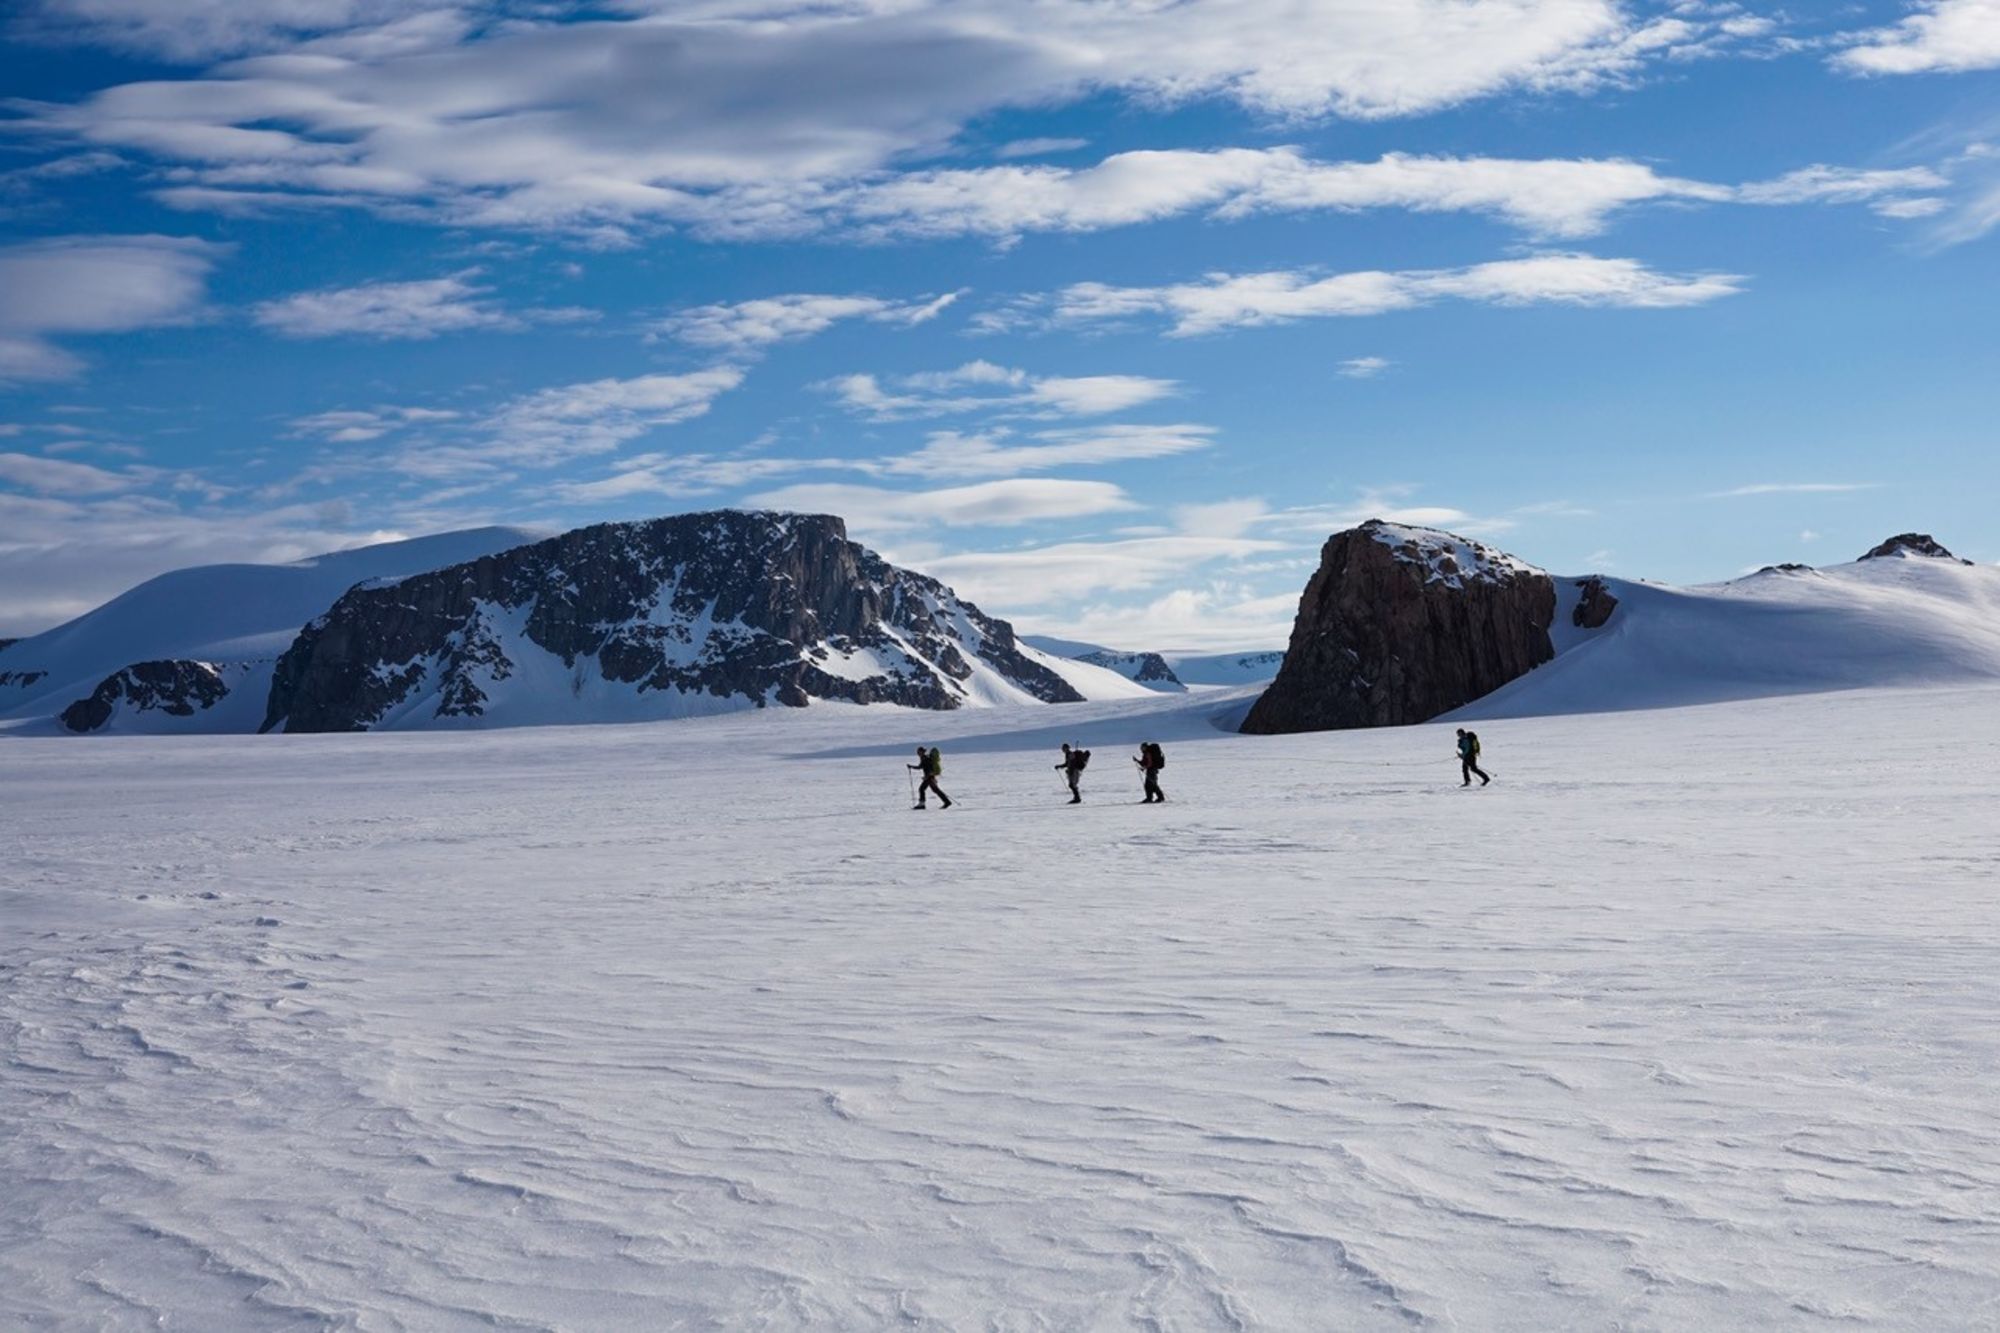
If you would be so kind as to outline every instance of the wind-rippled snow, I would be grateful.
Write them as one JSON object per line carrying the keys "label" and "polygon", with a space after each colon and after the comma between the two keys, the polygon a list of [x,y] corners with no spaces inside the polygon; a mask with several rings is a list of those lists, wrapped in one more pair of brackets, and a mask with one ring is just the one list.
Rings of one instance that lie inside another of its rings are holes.
{"label": "wind-rippled snow", "polygon": [[[933,716],[831,708],[659,725],[438,735],[0,740],[6,819],[0,883],[0,1326],[197,1328],[1032,1327],[1989,1327],[2000,1320],[2000,846],[2000,690],[1827,695],[1659,713],[1481,723],[1493,788],[1460,791],[1448,727],[1282,738],[1224,737],[1201,719],[1216,698]],[[910,813],[904,757],[919,738],[942,743],[953,811]],[[1167,740],[1169,805],[1144,808],[1121,745]],[[1052,765],[1060,738],[1094,747],[1084,807],[1070,808]]]}

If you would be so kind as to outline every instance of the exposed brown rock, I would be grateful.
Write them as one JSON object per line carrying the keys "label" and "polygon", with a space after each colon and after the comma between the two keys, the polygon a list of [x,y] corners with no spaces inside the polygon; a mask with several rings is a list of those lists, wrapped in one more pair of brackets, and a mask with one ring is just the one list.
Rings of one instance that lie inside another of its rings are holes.
{"label": "exposed brown rock", "polygon": [[1576,586],[1582,590],[1581,598],[1571,614],[1574,627],[1591,630],[1602,628],[1610,619],[1619,602],[1611,592],[1603,579],[1594,575],[1578,581]]}
{"label": "exposed brown rock", "polygon": [[1442,532],[1372,522],[1330,538],[1303,595],[1290,643],[1277,676],[1243,722],[1244,732],[1267,734],[1425,722],[1490,692],[1554,657],[1550,634],[1557,598],[1551,576],[1477,543]]}

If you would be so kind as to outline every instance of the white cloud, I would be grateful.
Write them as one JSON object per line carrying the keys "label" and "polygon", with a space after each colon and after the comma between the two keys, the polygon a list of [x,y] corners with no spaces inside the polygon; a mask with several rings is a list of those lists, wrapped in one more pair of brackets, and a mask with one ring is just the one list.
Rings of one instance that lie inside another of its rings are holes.
{"label": "white cloud", "polygon": [[182,61],[197,61],[218,55],[263,49],[306,35],[396,19],[413,11],[431,8],[431,0],[170,0],[30,0],[20,24],[27,35],[87,40]]}
{"label": "white cloud", "polygon": [[865,466],[882,474],[940,478],[1010,476],[1068,466],[1096,465],[1173,456],[1209,447],[1214,433],[1211,427],[1184,423],[1169,425],[1119,425],[1040,432],[1022,441],[1003,429],[973,435],[947,431],[931,433],[925,446],[912,454],[888,458]]}
{"label": "white cloud", "polygon": [[474,330],[519,331],[532,322],[569,322],[592,317],[592,312],[572,308],[510,312],[494,297],[491,288],[474,283],[475,269],[437,279],[400,282],[381,282],[312,291],[261,303],[253,311],[257,324],[292,338],[355,336],[388,340],[429,339],[441,334]]}
{"label": "white cloud", "polygon": [[1016,159],[1026,157],[1041,156],[1078,150],[1088,146],[1089,141],[1081,138],[1057,137],[1036,137],[1010,141],[994,149],[994,156],[1004,159]]}
{"label": "white cloud", "polygon": [[[968,123],[1009,107],[1062,105],[1105,92],[1155,106],[1218,97],[1276,118],[1410,116],[1512,91],[1590,90],[1726,36],[1720,23],[1692,16],[1646,22],[1615,0],[1193,0],[1164,6],[1155,0],[896,0],[892,3],[624,4],[632,19],[486,22],[387,0],[193,0],[167,7],[142,0],[44,0],[43,13],[156,50],[273,49],[189,79],[153,79],[107,89],[79,103],[24,106],[27,124],[94,149],[153,155],[175,168],[166,199],[180,207],[276,206],[286,197],[364,203],[389,213],[459,225],[571,230],[615,240],[623,227],[651,221],[776,234],[827,211],[898,210],[891,196],[871,193],[894,164],[950,149]],[[1123,157],[1059,192],[1062,218],[1147,216],[1146,194],[1184,195],[1171,177],[1201,174],[1193,160]],[[912,181],[914,193],[994,192],[942,174]],[[1560,187],[1543,186],[1527,213],[1568,215]],[[1476,207],[1506,210],[1487,187],[1468,186]],[[1221,154],[1207,172],[1241,169]],[[1627,164],[1642,191],[1658,188]]]}
{"label": "white cloud", "polygon": [[1045,614],[1023,619],[1034,631],[1137,650],[1180,652],[1218,652],[1283,648],[1289,640],[1300,598],[1296,590],[1261,596],[1252,589],[1234,580],[1220,580],[1204,587],[1177,587],[1138,606],[1115,603],[1088,604],[1062,615]]}
{"label": "white cloud", "polygon": [[1981,70],[2000,67],[2000,0],[1932,0],[1896,25],[1857,35],[1854,44],[1834,57],[1836,65],[1854,73],[1883,75]]}
{"label": "white cloud", "polygon": [[800,512],[823,512],[841,515],[855,531],[890,532],[933,526],[1009,526],[1044,520],[1077,518],[1136,508],[1119,487],[1107,482],[1049,479],[1010,479],[928,491],[902,491],[852,484],[802,484],[767,492],[750,498],[758,506]]}
{"label": "white cloud", "polygon": [[1736,196],[1746,203],[1779,205],[1811,202],[1871,203],[1948,187],[1948,179],[1931,168],[1868,170],[1820,164],[1796,170],[1774,180],[1741,186]]}
{"label": "white cloud", "polygon": [[952,370],[893,377],[886,388],[882,379],[874,374],[850,374],[822,383],[848,410],[881,421],[987,412],[1032,416],[1087,416],[1114,413],[1154,402],[1179,393],[1177,381],[1132,375],[1034,376],[1023,370],[976,359]]}
{"label": "white cloud", "polygon": [[116,473],[85,464],[19,453],[0,453],[0,481],[45,495],[80,496],[101,495],[131,490],[147,478],[125,473]]}
{"label": "white cloud", "polygon": [[1174,336],[1188,336],[1235,328],[1285,323],[1307,318],[1371,316],[1451,299],[1502,305],[1551,304],[1636,308],[1663,308],[1696,305],[1737,293],[1744,279],[1729,274],[1667,275],[1630,260],[1557,253],[1493,262],[1456,270],[1367,271],[1321,276],[1300,269],[1246,274],[1213,273],[1201,281],[1148,288],[1117,287],[1096,283],[1075,284],[1048,298],[1029,298],[1015,310],[1016,321],[1040,317],[1058,326],[1124,322],[1143,317],[1165,317]]}
{"label": "white cloud", "polygon": [[1344,360],[1339,363],[1338,373],[1342,378],[1359,379],[1368,379],[1378,377],[1394,363],[1380,356],[1366,356]]}
{"label": "white cloud", "polygon": [[1769,483],[1748,485],[1710,493],[1709,498],[1735,498],[1782,494],[1840,494],[1879,489],[1880,483],[1807,483]]}
{"label": "white cloud", "polygon": [[839,321],[856,318],[910,328],[934,319],[962,293],[954,292],[910,302],[893,302],[873,297],[800,293],[696,307],[681,311],[661,323],[662,332],[696,346],[745,351],[816,335]]}
{"label": "white cloud", "polygon": [[[583,457],[610,453],[657,430],[706,414],[716,398],[741,384],[745,373],[736,367],[715,367],[685,374],[655,374],[626,379],[611,378],[554,387],[519,396],[486,413],[450,423],[444,435],[407,442],[387,463],[401,473],[436,480],[457,480],[491,475],[510,468],[548,468]],[[348,443],[416,422],[446,420],[441,415],[416,409],[377,409],[353,413],[325,413],[296,422],[295,427],[332,437],[348,431]]]}
{"label": "white cloud", "polygon": [[1265,502],[1255,498],[1242,498],[1179,506],[1174,510],[1175,523],[1182,533],[1193,536],[1234,538],[1242,535],[1265,518],[1269,511]]}
{"label": "white cloud", "polygon": [[67,335],[118,332],[187,323],[201,314],[209,272],[226,248],[195,239],[152,235],[77,236],[35,241],[0,249],[0,382],[67,378],[82,371],[82,361],[50,339]]}
{"label": "white cloud", "polygon": [[457,419],[461,415],[454,411],[405,407],[380,407],[372,409],[333,410],[294,419],[291,424],[296,434],[320,438],[329,443],[339,444],[368,442],[413,424],[435,423]]}
{"label": "white cloud", "polygon": [[922,568],[983,605],[1006,607],[1040,607],[1102,593],[1129,593],[1163,585],[1187,577],[1190,570],[1214,561],[1243,560],[1285,549],[1281,543],[1255,538],[1179,534],[1106,541],[1071,541],[1022,550],[954,554],[923,560]]}
{"label": "white cloud", "polygon": [[735,368],[720,367],[686,374],[656,374],[627,379],[605,379],[542,390],[517,399],[499,409],[483,424],[492,441],[483,452],[488,459],[544,465],[574,457],[612,450],[655,429],[705,415],[715,398],[741,384],[743,373]]}

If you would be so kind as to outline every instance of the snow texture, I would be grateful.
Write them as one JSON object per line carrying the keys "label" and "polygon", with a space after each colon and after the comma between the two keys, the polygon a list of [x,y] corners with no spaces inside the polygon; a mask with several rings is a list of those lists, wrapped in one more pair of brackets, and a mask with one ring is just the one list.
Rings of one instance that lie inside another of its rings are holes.
{"label": "snow texture", "polygon": [[1544,571],[1511,555],[1468,538],[1435,529],[1374,520],[1363,526],[1377,542],[1393,549],[1399,562],[1425,568],[1427,583],[1442,583],[1453,588],[1463,587],[1466,582],[1505,583],[1519,576],[1543,575]]}
{"label": "snow texture", "polygon": [[[1491,789],[1459,789],[1449,726],[1249,738],[1213,726],[1218,694],[946,714],[816,707],[656,725],[453,733],[53,740],[0,733],[8,821],[0,891],[0,1328],[667,1328],[1972,1328],[2000,1321],[2000,971],[1998,688],[1846,692],[1679,710],[1483,722]],[[951,812],[910,813],[904,763],[918,740],[942,744]],[[1166,806],[1144,807],[1126,755],[1144,738],[1167,743]],[[1049,767],[1064,738],[1097,750],[1076,808]],[[1761,615],[1757,587],[1703,595]]]}

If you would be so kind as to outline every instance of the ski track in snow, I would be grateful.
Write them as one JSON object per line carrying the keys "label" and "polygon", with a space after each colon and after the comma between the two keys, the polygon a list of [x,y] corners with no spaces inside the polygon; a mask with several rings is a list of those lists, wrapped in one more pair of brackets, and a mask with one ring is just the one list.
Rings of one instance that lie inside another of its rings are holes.
{"label": "ski track in snow", "polygon": [[[1991,1327],[2000,1322],[2000,846],[2000,690],[1837,694],[1662,712],[1481,723],[1495,786],[1459,791],[1448,727],[1281,738],[1222,736],[1183,698],[1021,712],[1014,744],[992,710],[941,717],[833,708],[656,725],[433,735],[0,740],[0,1059],[0,1326],[101,1328],[1119,1327],[1450,1328]],[[919,739],[942,742],[954,811],[910,814],[901,756]],[[1068,808],[1046,739],[1064,724],[1096,751],[1081,809]],[[1143,808],[1123,744],[1167,739],[1169,805]]]}

